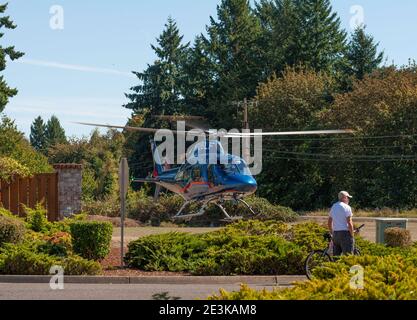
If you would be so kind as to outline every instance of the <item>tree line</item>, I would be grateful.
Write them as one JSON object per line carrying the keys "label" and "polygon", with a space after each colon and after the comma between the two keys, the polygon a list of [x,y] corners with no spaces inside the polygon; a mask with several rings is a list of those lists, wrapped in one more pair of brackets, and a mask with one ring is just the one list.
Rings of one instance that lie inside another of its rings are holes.
{"label": "tree line", "polygon": [[[250,105],[249,116],[251,128],[261,128],[265,131],[305,130],[350,128],[356,130],[352,136],[296,137],[265,138],[263,142],[263,172],[258,176],[259,194],[278,204],[289,206],[297,210],[307,210],[328,207],[341,189],[346,189],[355,195],[354,207],[372,207],[415,208],[417,204],[416,146],[417,110],[417,66],[411,62],[408,66],[383,66],[384,56],[373,37],[366,32],[365,26],[360,26],[350,34],[341,28],[340,20],[327,0],[260,0],[252,7],[247,0],[222,0],[217,7],[217,16],[209,18],[205,33],[199,34],[192,43],[185,43],[174,19],[169,18],[152,48],[157,58],[143,70],[135,72],[138,84],[128,90],[126,107],[133,112],[128,125],[161,128],[171,125],[152,116],[157,115],[200,115],[209,119],[212,127],[229,129],[242,126],[242,112],[237,103],[245,98],[257,102]],[[118,156],[128,156],[133,176],[146,176],[152,169],[152,160],[147,136],[131,132],[100,134],[96,131],[89,138],[67,139],[58,120],[52,118],[46,123],[40,118],[36,118],[31,129],[31,142],[34,148],[47,155],[50,163],[58,161],[85,163],[87,172],[83,187],[89,198],[97,199],[115,192],[115,177]],[[3,103],[17,92],[12,89],[0,90]],[[21,54],[9,48],[0,48],[3,57],[8,54],[17,59]],[[3,118],[3,128],[10,130],[18,137],[13,122]],[[11,20],[3,19],[0,23],[11,26]]]}
{"label": "tree line", "polygon": [[[249,109],[250,128],[261,128],[265,131],[273,131],[353,128],[357,133],[346,140],[327,137],[316,139],[297,138],[283,139],[265,138],[263,142],[264,152],[263,173],[258,177],[259,194],[274,202],[300,210],[329,207],[340,189],[348,189],[357,196],[354,205],[361,207],[378,207],[389,206],[399,208],[416,206],[416,178],[406,173],[414,172],[416,158],[412,135],[404,144],[402,134],[412,134],[415,130],[411,118],[404,122],[393,109],[409,108],[399,97],[413,91],[414,65],[404,67],[382,66],[385,54],[378,49],[379,44],[361,25],[350,34],[342,29],[340,19],[333,10],[329,0],[260,0],[252,7],[248,0],[222,0],[217,7],[217,16],[210,17],[204,33],[197,35],[193,43],[185,43],[176,22],[170,17],[152,47],[157,58],[144,71],[134,72],[138,79],[138,84],[125,94],[129,101],[124,107],[133,110],[129,124],[159,128],[171,125],[154,119],[153,115],[170,114],[201,115],[209,119],[212,127],[229,129],[242,126],[242,111],[236,103],[245,99],[256,101]],[[130,162],[143,165],[133,169],[137,176],[146,175],[152,163],[147,138],[137,133],[126,133],[126,149]],[[395,138],[373,139],[369,137],[389,135]],[[372,108],[374,118],[367,116]]]}

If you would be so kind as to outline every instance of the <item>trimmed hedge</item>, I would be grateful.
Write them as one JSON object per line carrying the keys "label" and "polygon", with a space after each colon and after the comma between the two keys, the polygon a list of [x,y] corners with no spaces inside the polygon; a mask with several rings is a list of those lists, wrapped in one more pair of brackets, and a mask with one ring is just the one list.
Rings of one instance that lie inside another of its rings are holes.
{"label": "trimmed hedge", "polygon": [[23,238],[25,234],[26,230],[24,223],[17,218],[11,217],[4,215],[0,215],[0,247],[5,243],[16,243],[20,242]]}
{"label": "trimmed hedge", "polygon": [[86,221],[78,221],[70,223],[70,227],[72,239],[72,243],[74,252],[87,259],[92,260],[100,260],[105,258],[110,253],[110,244],[112,236],[113,228],[112,224],[108,222]]}

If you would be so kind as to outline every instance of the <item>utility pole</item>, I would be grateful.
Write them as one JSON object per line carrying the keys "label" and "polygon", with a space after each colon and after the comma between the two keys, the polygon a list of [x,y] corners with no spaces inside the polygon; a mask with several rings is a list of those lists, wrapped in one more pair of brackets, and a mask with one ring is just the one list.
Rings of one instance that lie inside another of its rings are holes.
{"label": "utility pole", "polygon": [[124,265],[124,225],[126,209],[126,198],[129,186],[129,170],[128,163],[126,158],[122,158],[119,165],[119,184],[120,190],[121,212],[121,267],[125,266]]}
{"label": "utility pole", "polygon": [[[242,152],[243,154],[243,158],[246,163],[249,163],[250,157],[250,137],[243,137],[242,140],[243,144],[243,148]],[[247,100],[245,97],[243,104],[243,116],[244,114],[243,126],[244,132],[249,133],[250,127],[249,128],[248,111],[248,105]]]}

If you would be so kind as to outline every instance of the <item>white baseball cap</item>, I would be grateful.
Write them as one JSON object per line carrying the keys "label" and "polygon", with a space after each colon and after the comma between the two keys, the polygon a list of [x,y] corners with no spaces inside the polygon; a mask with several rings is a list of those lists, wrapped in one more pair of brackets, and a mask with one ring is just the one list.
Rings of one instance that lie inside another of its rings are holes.
{"label": "white baseball cap", "polygon": [[346,191],[341,191],[338,196],[339,200],[340,200],[344,197],[352,198],[352,196]]}

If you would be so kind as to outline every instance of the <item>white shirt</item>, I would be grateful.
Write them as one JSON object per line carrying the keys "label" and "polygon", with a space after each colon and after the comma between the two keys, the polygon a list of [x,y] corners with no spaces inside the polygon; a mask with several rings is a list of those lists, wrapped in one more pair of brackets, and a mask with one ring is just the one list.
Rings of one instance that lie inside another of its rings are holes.
{"label": "white shirt", "polygon": [[333,231],[348,231],[349,229],[347,221],[347,218],[353,216],[351,207],[343,202],[336,202],[332,207],[330,212],[330,216],[332,219],[333,227]]}

